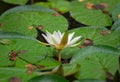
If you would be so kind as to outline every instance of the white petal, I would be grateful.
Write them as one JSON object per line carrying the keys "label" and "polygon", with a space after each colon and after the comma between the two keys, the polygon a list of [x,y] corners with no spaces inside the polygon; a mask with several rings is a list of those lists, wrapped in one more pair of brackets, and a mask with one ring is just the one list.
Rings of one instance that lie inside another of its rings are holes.
{"label": "white petal", "polygon": [[54,36],[53,34],[52,39],[52,40],[54,44],[55,45],[59,44],[58,43],[55,37]]}
{"label": "white petal", "polygon": [[60,39],[62,36],[61,32],[59,30],[58,32]]}
{"label": "white petal", "polygon": [[61,33],[59,30],[58,33],[60,37],[60,43],[62,38],[64,34],[65,33]]}
{"label": "white petal", "polygon": [[55,31],[53,34],[53,38],[55,39],[57,45],[58,43],[59,45],[60,39],[60,38],[59,34]]}
{"label": "white petal", "polygon": [[53,44],[52,38],[52,34],[47,31],[46,35],[48,39],[48,43],[50,41],[51,44]]}
{"label": "white petal", "polygon": [[65,33],[62,33],[60,38],[62,39]]}
{"label": "white petal", "polygon": [[73,33],[69,34],[68,39],[68,44],[69,44],[71,40],[74,35],[74,31]]}
{"label": "white petal", "polygon": [[70,46],[77,42],[81,37],[82,36],[79,36],[75,38],[71,40],[71,41],[68,45]]}
{"label": "white petal", "polygon": [[44,34],[42,34],[42,35],[49,44],[49,42],[47,36]]}
{"label": "white petal", "polygon": [[47,36],[43,34],[42,35],[49,44],[53,44],[53,42],[51,36],[52,35],[47,34]]}
{"label": "white petal", "polygon": [[76,43],[68,47],[73,47],[77,46],[82,42],[77,42],[79,43]]}
{"label": "white petal", "polygon": [[50,32],[46,31],[46,34],[52,35]]}

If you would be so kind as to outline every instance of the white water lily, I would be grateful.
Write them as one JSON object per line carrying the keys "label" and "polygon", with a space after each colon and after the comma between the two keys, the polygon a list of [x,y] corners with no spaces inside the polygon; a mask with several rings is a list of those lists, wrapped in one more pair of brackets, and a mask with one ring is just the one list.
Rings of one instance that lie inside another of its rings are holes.
{"label": "white water lily", "polygon": [[47,31],[46,30],[46,34],[42,34],[42,35],[48,43],[49,45],[53,46],[57,49],[60,50],[66,47],[72,47],[77,46],[80,42],[77,41],[80,40],[81,36],[80,36],[73,38],[73,37],[75,33],[74,32],[69,34],[67,32],[63,33],[62,33],[59,31],[54,31],[53,34],[52,34]]}

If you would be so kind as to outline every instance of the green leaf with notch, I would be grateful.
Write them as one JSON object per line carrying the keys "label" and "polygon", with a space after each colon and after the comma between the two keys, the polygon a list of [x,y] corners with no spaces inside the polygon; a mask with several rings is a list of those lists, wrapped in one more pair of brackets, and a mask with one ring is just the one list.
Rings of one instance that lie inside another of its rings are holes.
{"label": "green leaf with notch", "polygon": [[108,72],[113,75],[114,73],[115,75],[116,70],[119,69],[119,63],[118,59],[120,55],[120,50],[117,49],[112,47],[106,46],[93,46],[89,47],[86,47],[82,49],[80,49],[78,53],[75,54],[70,62],[70,63],[75,64],[73,63],[77,64],[76,63],[81,65],[80,71],[75,75],[77,79],[105,79],[106,77],[106,72]]}
{"label": "green leaf with notch", "polygon": [[86,25],[90,25],[101,26],[110,26],[112,23],[112,21],[109,15],[110,14],[106,14],[99,9],[92,9],[94,8],[90,9],[87,9],[86,6],[87,3],[93,4],[97,5],[95,4],[99,4],[102,3],[107,5],[107,8],[105,8],[106,13],[107,12],[111,12],[115,5],[119,2],[120,2],[119,0],[113,0],[115,1],[111,0],[87,0],[79,2],[80,1],[76,0],[72,2],[70,8],[70,13],[73,18],[79,22]]}
{"label": "green leaf with notch", "polygon": [[92,40],[94,45],[106,45],[110,46],[117,47],[120,45],[120,35],[118,31],[114,32],[107,29],[103,27],[90,26],[92,27],[79,28],[68,31],[71,32],[75,32],[75,36],[82,36],[85,40],[87,38]]}
{"label": "green leaf with notch", "polygon": [[[6,45],[0,44],[0,57],[1,55],[0,62],[1,60],[0,66],[8,66],[13,64],[15,62],[11,62],[9,59],[9,52],[11,52],[11,50],[15,50],[13,51],[18,52],[22,50],[22,51],[26,51],[24,53],[19,55],[21,57],[24,59],[25,59],[30,62],[31,60],[31,63],[43,64],[46,66],[48,66],[44,64],[46,63],[45,62],[42,63],[41,60],[48,61],[46,62],[47,64],[49,62],[48,59],[45,58],[49,58],[51,63],[51,64],[49,63],[49,66],[54,66],[58,65],[58,62],[55,62],[55,60],[49,57],[53,56],[52,52],[51,54],[52,50],[50,47],[45,47],[47,46],[42,45],[39,43],[38,42],[36,39],[26,36],[22,35],[17,33],[18,34],[12,33],[8,33],[4,32],[6,33],[0,33],[0,39],[5,39],[3,38],[10,40],[10,44]],[[16,63],[20,63],[16,66],[20,67],[18,66],[21,65],[24,67],[24,65],[19,62]]]}
{"label": "green leaf with notch", "polygon": [[24,6],[19,6],[9,10],[2,14],[2,16],[0,18],[0,23],[2,24],[0,28],[1,28],[2,31],[13,32],[15,32],[27,35],[36,37],[37,36],[37,32],[36,28],[38,28],[40,30],[44,31],[49,30],[47,31],[52,32],[59,29],[60,31],[64,31],[67,30],[68,25],[67,21],[63,16],[59,15],[60,16],[55,16],[56,12],[50,9],[38,6],[33,6],[28,5]]}

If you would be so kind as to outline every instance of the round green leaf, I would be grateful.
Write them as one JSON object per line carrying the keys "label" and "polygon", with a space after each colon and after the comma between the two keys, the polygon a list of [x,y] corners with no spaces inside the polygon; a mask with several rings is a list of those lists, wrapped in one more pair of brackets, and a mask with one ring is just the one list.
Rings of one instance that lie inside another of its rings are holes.
{"label": "round green leaf", "polygon": [[48,30],[49,32],[53,32],[55,30],[65,31],[67,29],[68,25],[67,21],[63,16],[59,15],[60,16],[55,16],[56,12],[52,10],[42,7],[38,6],[19,6],[17,7],[16,7],[7,11],[3,14],[2,15],[0,19],[0,23],[2,24],[1,27],[3,31],[16,32],[27,35],[36,37],[37,36],[37,32],[36,28],[40,29],[40,30],[44,31]]}
{"label": "round green leaf", "polygon": [[90,46],[92,47],[87,47],[80,49],[78,53],[74,55],[70,63],[74,63],[72,64],[76,63],[81,65],[81,67],[78,73],[75,75],[77,79],[105,79],[107,75],[106,76],[106,72],[108,72],[112,74],[114,74],[115,73],[118,68],[119,70],[119,62],[118,60],[120,55],[120,51],[117,49],[112,47],[106,46]]}
{"label": "round green leaf", "polygon": [[[72,17],[76,19],[74,20],[78,20],[77,21],[86,25],[90,25],[101,26],[109,26],[113,23],[112,22],[109,16],[110,15],[108,15],[104,13],[100,10],[92,9],[88,9],[84,6],[89,2],[91,2],[97,4],[101,2],[103,3],[105,1],[102,2],[101,0],[97,1],[99,0],[95,1],[97,0],[87,0],[86,2],[86,0],[82,2],[74,1],[71,3],[70,12]],[[110,2],[109,0],[108,2]]]}
{"label": "round green leaf", "polygon": [[113,31],[118,31],[119,33],[120,27],[120,19],[116,20],[111,29]]}
{"label": "round green leaf", "polygon": [[40,6],[41,6],[45,7],[50,8],[51,4],[51,2],[37,2],[31,5]]}
{"label": "round green leaf", "polygon": [[119,2],[113,10],[112,13],[112,17],[115,22],[119,17],[117,16],[120,15],[120,4]]}
{"label": "round green leaf", "polygon": [[38,2],[32,5],[42,6],[46,7],[51,8],[62,13],[64,13],[68,11],[68,8],[70,4],[70,2],[65,0],[49,0],[49,2]]}
{"label": "round green leaf", "polygon": [[17,4],[22,5],[28,2],[28,0],[2,0],[2,1],[13,4]]}
{"label": "round green leaf", "polygon": [[92,27],[79,28],[68,31],[71,32],[75,32],[75,36],[82,36],[85,40],[87,38],[93,40],[93,44],[96,45],[107,45],[111,46],[116,47],[120,45],[120,36],[119,32],[115,31],[117,32],[113,32],[103,27],[90,26]]}
{"label": "round green leaf", "polygon": [[[48,58],[52,56],[52,49],[49,47],[47,47],[38,43],[38,41],[30,37],[24,36],[19,34],[15,34],[14,32],[14,36],[12,32],[12,34],[10,33],[0,33],[0,40],[3,40],[4,38],[10,41],[10,43],[8,44],[1,44],[0,42],[0,57],[1,55],[0,62],[1,60],[0,66],[8,66],[13,64],[15,62],[10,61],[9,58],[9,54],[11,51],[12,49],[14,52],[18,52],[22,50],[22,51],[26,51],[22,54],[21,52],[19,56],[28,61],[32,63],[35,63],[40,65],[41,64],[45,63],[44,64],[46,63],[44,62],[43,63],[40,61],[44,60],[45,62],[45,60],[47,61],[46,57],[47,58],[48,56]],[[49,66],[54,66],[58,65],[58,62],[54,62],[56,61],[52,59],[51,61],[50,59]],[[24,65],[22,64],[20,64],[16,66],[20,67],[19,66],[19,65],[23,65],[24,68]],[[43,66],[48,66],[46,65]],[[13,37],[11,36],[13,35]],[[40,64],[38,63],[40,62]],[[48,62],[46,62],[47,64]]]}
{"label": "round green leaf", "polygon": [[103,80],[75,80],[77,81],[73,81],[76,82],[107,82]]}
{"label": "round green leaf", "polygon": [[80,65],[78,64],[64,64],[63,67],[64,72],[64,76],[67,76],[72,75],[78,72],[80,68]]}
{"label": "round green leaf", "polygon": [[21,68],[23,69],[19,68],[16,68],[12,67],[14,68],[8,67],[0,67],[0,82],[8,82],[11,80],[9,79],[15,78],[19,78],[20,81],[25,82],[26,82],[31,78],[39,74],[36,72],[35,72],[31,74],[27,74],[26,71],[28,69],[24,68],[26,69]]}
{"label": "round green leaf", "polygon": [[[74,54],[75,53],[79,51],[79,47],[76,47],[72,48],[64,48],[61,52],[62,58],[65,59],[71,58]],[[56,53],[56,55],[57,55],[57,54]]]}
{"label": "round green leaf", "polygon": [[111,34],[99,36],[94,38],[94,41],[95,45],[107,45],[111,46],[116,47],[120,46],[120,36],[119,32],[115,31],[117,32],[111,32]]}
{"label": "round green leaf", "polygon": [[33,78],[28,81],[29,82],[67,82],[69,81],[64,78],[60,76],[56,75],[40,75],[42,76],[38,76]]}
{"label": "round green leaf", "polygon": [[[46,67],[41,70],[46,70],[53,69],[55,67],[60,64],[60,63],[51,57],[46,57],[48,58],[44,58],[43,60],[37,62],[37,64],[42,65],[40,66],[44,66]],[[51,51],[51,53],[52,53],[52,52]]]}
{"label": "round green leaf", "polygon": [[0,39],[13,39],[17,38],[22,39],[29,39],[35,41],[37,41],[35,38],[26,36],[22,34],[14,32],[4,32],[0,31]]}
{"label": "round green leaf", "polygon": [[54,0],[52,1],[51,2],[51,7],[57,9],[57,11],[59,11],[63,13],[67,12],[68,10],[68,8],[70,4],[68,1],[62,0]]}
{"label": "round green leaf", "polygon": [[75,32],[75,36],[82,36],[82,38],[88,38],[92,39],[97,35],[98,37],[99,31],[104,30],[108,30],[104,27],[98,26],[90,26],[88,27],[78,28],[70,30],[69,32],[72,32],[70,33]]}

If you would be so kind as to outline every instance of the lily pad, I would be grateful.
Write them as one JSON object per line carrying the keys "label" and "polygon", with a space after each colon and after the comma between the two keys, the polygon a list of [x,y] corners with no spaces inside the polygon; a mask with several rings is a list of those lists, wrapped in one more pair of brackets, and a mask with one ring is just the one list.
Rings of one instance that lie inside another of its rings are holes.
{"label": "lily pad", "polygon": [[17,81],[18,82],[19,81],[26,82],[31,78],[38,75],[38,74],[39,73],[35,72],[31,74],[27,74],[26,72],[26,68],[24,69],[18,68],[4,67],[0,67],[0,81],[3,82],[7,82],[13,79],[13,80],[16,79]]}
{"label": "lily pad", "polygon": [[64,72],[64,76],[68,76],[76,74],[79,70],[80,69],[80,65],[78,64],[64,64],[63,67]]}
{"label": "lily pad", "polygon": [[13,32],[15,32],[31,36],[35,37],[37,36],[37,32],[36,28],[38,28],[40,30],[44,31],[48,30],[49,32],[53,32],[54,30],[58,30],[63,31],[67,30],[68,25],[67,21],[63,16],[59,15],[60,16],[55,16],[56,12],[50,9],[44,8],[45,7],[35,6],[31,6],[25,5],[27,6],[19,6],[9,10],[2,14],[1,18],[0,19],[0,23],[2,24],[0,28],[2,28],[2,31]]}
{"label": "lily pad", "polygon": [[53,10],[63,13],[68,12],[69,8],[68,10],[70,3],[71,2],[64,0],[49,0],[49,2],[38,2],[32,5],[42,6],[53,9]]}
{"label": "lily pad", "polygon": [[74,64],[75,63],[82,65],[81,66],[80,71],[75,75],[77,79],[105,79],[107,74],[106,73],[108,72],[113,75],[114,73],[115,75],[116,70],[119,69],[119,62],[118,60],[120,55],[120,51],[117,49],[112,47],[106,46],[93,46],[89,47],[86,47],[82,49],[80,49],[78,53],[74,55],[70,63]]}
{"label": "lily pad", "polygon": [[119,19],[117,20],[116,20],[111,29],[111,30],[116,32],[117,30],[119,33],[120,27],[120,19]]}
{"label": "lily pad", "polygon": [[75,80],[77,81],[73,81],[76,82],[107,82],[103,80]]}
{"label": "lily pad", "polygon": [[13,4],[23,5],[29,1],[27,0],[2,0],[2,1]]}
{"label": "lily pad", "polygon": [[116,31],[116,32],[111,31],[103,27],[90,26],[92,27],[79,28],[68,31],[71,32],[75,32],[75,36],[82,36],[83,39],[91,39],[93,41],[93,45],[106,45],[116,47],[120,45],[120,36],[119,32]]}
{"label": "lily pad", "polygon": [[51,1],[51,8],[55,8],[58,12],[59,11],[63,13],[67,12],[70,4],[68,1],[62,0],[48,0]]}
{"label": "lily pad", "polygon": [[[96,5],[102,3],[106,4],[106,6],[105,11],[107,12],[111,12],[115,5],[119,2],[120,2],[119,0],[113,0],[115,1],[111,0],[84,0],[80,2],[79,0],[76,0],[72,2],[70,8],[70,13],[73,18],[76,18],[74,19],[81,23],[87,25],[103,26],[110,26],[112,23],[112,21],[109,15],[109,14],[104,13],[102,10],[98,9],[91,8],[91,9],[86,8],[86,6],[88,3],[92,5],[92,4]],[[88,6],[90,6],[89,4]]]}
{"label": "lily pad", "polygon": [[120,4],[119,2],[113,10],[112,13],[112,17],[114,21],[118,20],[120,17]]}
{"label": "lily pad", "polygon": [[40,75],[42,76],[38,76],[33,78],[28,81],[29,82],[67,82],[69,81],[64,78],[60,76],[56,75]]}
{"label": "lily pad", "polygon": [[[12,51],[17,52],[15,53],[22,51],[24,52],[22,54],[21,52],[19,56],[28,61],[30,61],[26,63],[32,62],[30,63],[38,63],[42,60],[45,60],[47,56],[48,57],[49,57],[53,56],[51,52],[52,52],[52,49],[49,47],[47,47],[39,43],[38,42],[37,40],[25,38],[27,36],[23,36],[19,35],[20,36],[23,38],[18,38],[18,34],[16,34],[16,38],[14,34],[14,37],[10,37],[10,32],[9,35],[5,35],[3,34],[5,36],[5,40],[7,38],[9,41],[10,39],[10,44],[6,45],[4,44],[0,44],[0,49],[1,47],[0,51],[0,55],[1,57],[0,62],[1,60],[0,66],[8,66],[13,64],[13,62],[9,60],[9,53]],[[58,65],[57,61],[55,64],[54,60],[51,60],[51,64],[49,62],[49,65],[53,66]],[[18,67],[19,65],[23,65],[24,68],[24,65],[19,63]],[[0,39],[3,39],[3,37],[0,37]],[[52,64],[53,61],[54,64]],[[8,38],[6,37],[8,36]],[[48,63],[47,61],[46,63]],[[45,62],[44,63],[45,65]]]}

